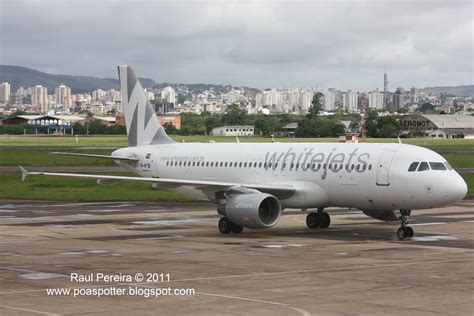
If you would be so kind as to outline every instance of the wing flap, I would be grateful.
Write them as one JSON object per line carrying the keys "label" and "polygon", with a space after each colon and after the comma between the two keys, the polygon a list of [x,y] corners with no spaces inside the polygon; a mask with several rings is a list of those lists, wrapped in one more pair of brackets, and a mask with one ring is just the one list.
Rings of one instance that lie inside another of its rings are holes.
{"label": "wing flap", "polygon": [[159,178],[145,177],[123,176],[86,174],[68,173],[57,173],[47,172],[29,171],[21,166],[19,167],[22,173],[22,181],[26,180],[27,176],[32,175],[41,175],[63,177],[85,178],[86,179],[102,180],[104,182],[127,181],[157,184],[167,184],[177,186],[192,186],[198,188],[204,188],[227,189],[238,187],[242,187],[256,190],[274,195],[281,198],[290,196],[295,192],[295,188],[291,185],[258,183],[251,184],[211,181],[191,180],[179,179]]}

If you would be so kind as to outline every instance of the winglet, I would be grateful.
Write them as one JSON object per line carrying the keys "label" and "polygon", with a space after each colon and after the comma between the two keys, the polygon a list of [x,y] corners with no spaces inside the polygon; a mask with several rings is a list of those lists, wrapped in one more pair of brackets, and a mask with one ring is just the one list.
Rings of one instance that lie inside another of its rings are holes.
{"label": "winglet", "polygon": [[400,137],[397,137],[399,145],[400,144],[402,144],[402,139],[401,141]]}
{"label": "winglet", "polygon": [[239,143],[240,143],[240,141],[237,135],[236,138],[236,142]]}
{"label": "winglet", "polygon": [[29,174],[29,173],[26,169],[21,166],[19,166],[20,169],[22,174],[21,181],[24,182]]}

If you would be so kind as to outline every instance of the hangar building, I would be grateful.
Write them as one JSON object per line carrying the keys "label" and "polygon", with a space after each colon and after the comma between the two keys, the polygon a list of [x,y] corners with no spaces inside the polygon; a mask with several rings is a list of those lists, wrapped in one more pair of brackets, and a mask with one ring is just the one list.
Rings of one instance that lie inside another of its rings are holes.
{"label": "hangar building", "polygon": [[80,122],[85,120],[85,118],[79,116],[69,115],[17,115],[17,116],[4,119],[0,121],[0,125],[13,125],[26,124],[27,127],[35,129],[38,134],[38,132],[49,133],[53,133],[58,132],[65,133],[66,130],[70,130],[73,135],[73,126],[76,122]]}
{"label": "hangar building", "polygon": [[433,138],[463,138],[467,137],[469,138],[474,137],[474,116],[466,115],[405,115],[399,119],[401,130],[405,135],[423,136]]}

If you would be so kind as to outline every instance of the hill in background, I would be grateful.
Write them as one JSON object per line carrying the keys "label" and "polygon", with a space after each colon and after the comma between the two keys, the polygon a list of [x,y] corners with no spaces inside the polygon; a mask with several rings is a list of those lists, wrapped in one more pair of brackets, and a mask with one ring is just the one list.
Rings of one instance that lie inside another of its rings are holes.
{"label": "hill in background", "polygon": [[420,89],[426,93],[437,96],[437,95],[444,94],[456,96],[467,97],[474,97],[474,85],[469,85],[465,86],[445,87],[431,87]]}
{"label": "hill in background", "polygon": [[[7,65],[0,65],[0,82],[9,82],[11,86],[11,91],[14,92],[20,87],[32,87],[39,84],[47,87],[49,95],[54,93],[54,89],[62,83],[67,86],[71,87],[72,93],[86,93],[96,89],[119,89],[119,83],[118,79],[68,75],[56,75],[42,72],[32,69],[24,67]],[[148,78],[139,78],[144,88],[156,87],[161,88],[170,85],[179,91],[179,86],[186,86],[191,93],[199,93],[203,91],[212,89],[218,92],[224,92],[230,90],[233,86],[226,85],[204,84],[200,83],[196,84],[157,83],[153,80]],[[466,86],[440,87],[428,87],[420,90],[432,95],[436,95],[444,94],[465,97],[474,97],[474,85]],[[260,91],[259,89],[246,87],[240,87],[255,94]]]}
{"label": "hill in background", "polygon": [[[85,93],[97,89],[119,89],[119,83],[118,79],[106,78],[100,78],[84,76],[62,75],[58,75],[50,74],[24,67],[5,65],[0,65],[0,82],[10,82],[12,93],[22,86],[26,88],[38,85],[47,86],[49,95],[50,94],[54,93],[54,89],[63,83],[71,88],[72,93]],[[154,80],[146,78],[140,78],[142,85],[146,88],[157,85]]]}

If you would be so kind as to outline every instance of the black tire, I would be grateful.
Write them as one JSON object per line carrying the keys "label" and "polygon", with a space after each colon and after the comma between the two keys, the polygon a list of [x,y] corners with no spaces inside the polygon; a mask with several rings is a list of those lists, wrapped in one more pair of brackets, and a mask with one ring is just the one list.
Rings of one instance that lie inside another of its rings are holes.
{"label": "black tire", "polygon": [[325,229],[329,227],[331,221],[330,216],[327,212],[321,212],[319,218],[320,216],[318,223],[319,221],[319,226],[324,229]]}
{"label": "black tire", "polygon": [[406,229],[402,227],[400,227],[397,232],[397,237],[398,235],[399,240],[405,240],[408,236]]}
{"label": "black tire", "polygon": [[313,229],[320,227],[319,226],[318,218],[319,220],[319,218],[317,213],[312,212],[308,214],[306,219],[306,223],[308,227],[308,228]]}
{"label": "black tire", "polygon": [[218,223],[218,226],[220,233],[224,234],[228,234],[230,233],[232,228],[232,224],[226,217],[221,217]]}
{"label": "black tire", "polygon": [[414,237],[414,231],[411,227],[407,227],[405,228],[407,235],[407,237],[410,238]]}
{"label": "black tire", "polygon": [[242,232],[243,231],[243,227],[235,224],[232,224],[231,231],[232,233],[237,234]]}

